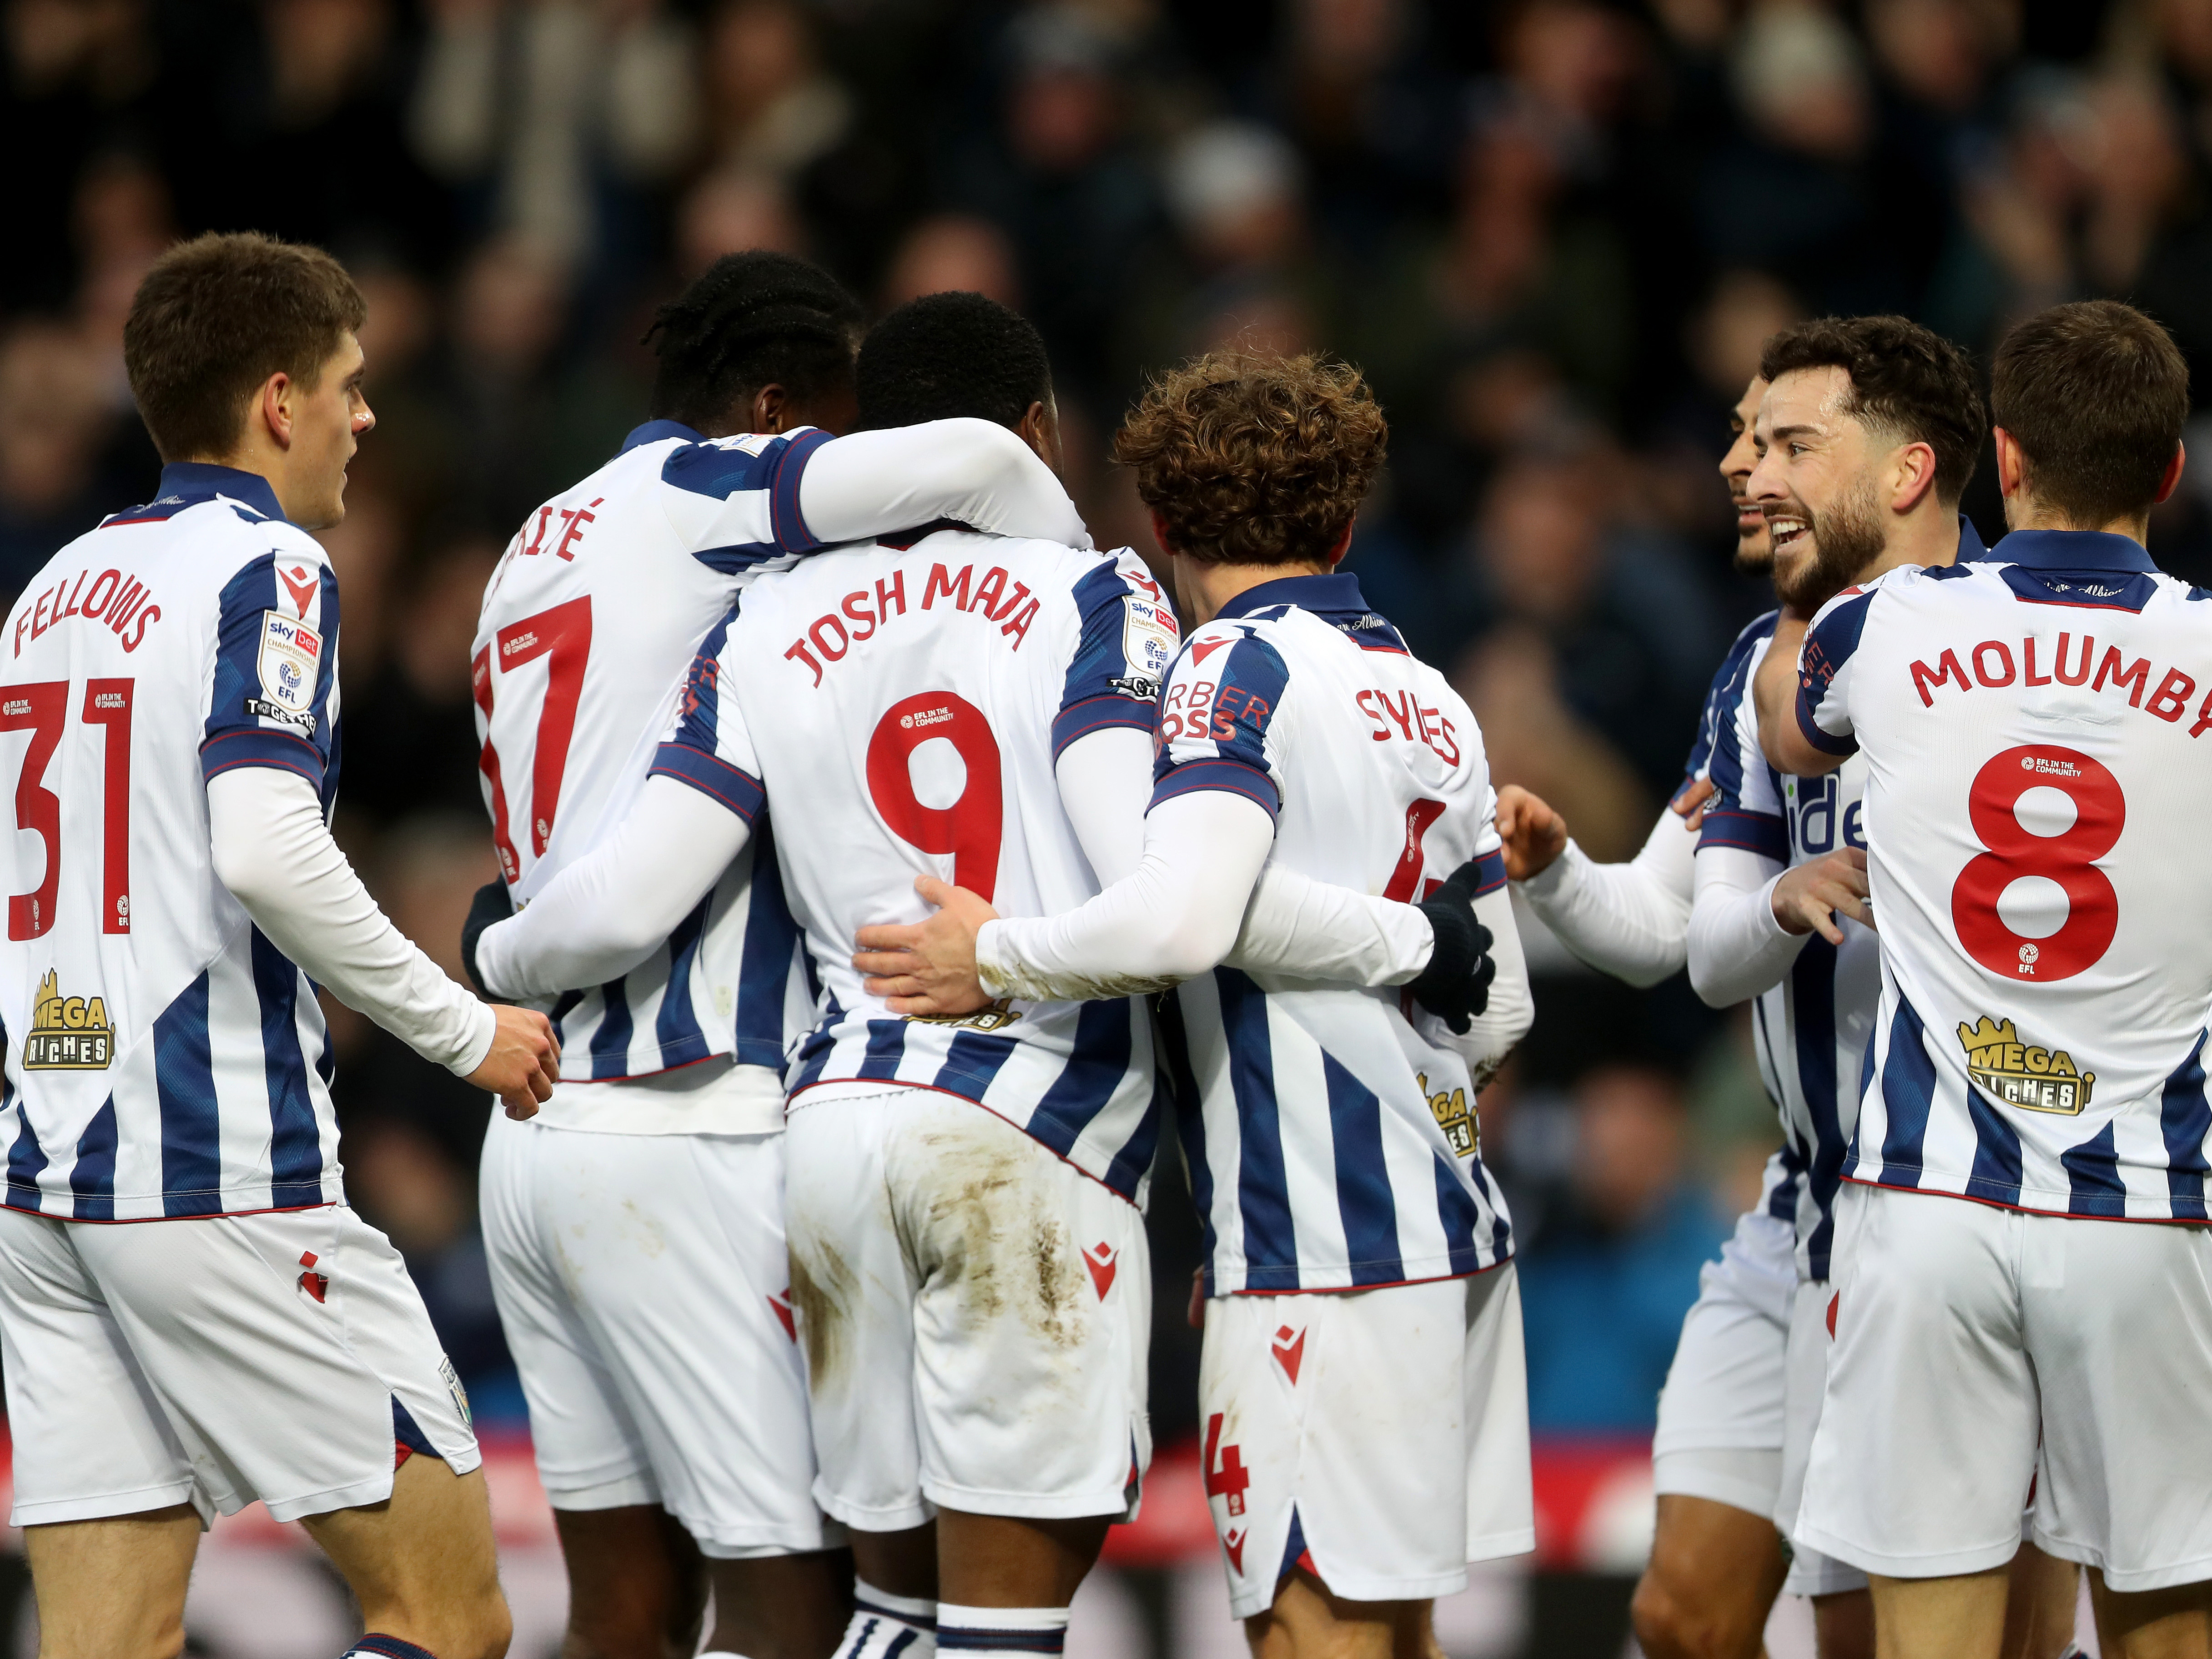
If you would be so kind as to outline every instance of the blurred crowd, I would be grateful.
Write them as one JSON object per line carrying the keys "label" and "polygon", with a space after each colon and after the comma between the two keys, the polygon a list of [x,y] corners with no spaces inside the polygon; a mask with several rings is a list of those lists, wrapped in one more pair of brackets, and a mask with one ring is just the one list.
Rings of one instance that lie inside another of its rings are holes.
{"label": "blurred crowd", "polygon": [[[2168,324],[2195,364],[2212,358],[2212,0],[5,0],[0,152],[17,157],[9,258],[0,261],[0,593],[13,594],[65,540],[151,491],[158,465],[131,410],[118,340],[147,262],[179,234],[252,227],[328,246],[368,297],[368,392],[380,417],[329,544],[344,592],[343,838],[404,930],[452,962],[470,891],[495,872],[477,781],[466,653],[484,577],[528,510],[606,457],[641,416],[650,365],[638,343],[652,307],[725,251],[768,246],[817,258],[878,309],[941,288],[980,289],[1030,314],[1052,347],[1075,491],[1101,544],[1150,543],[1131,491],[1103,463],[1106,436],[1146,370],[1226,341],[1335,352],[1364,368],[1392,422],[1391,463],[1351,556],[1371,599],[1455,679],[1481,720],[1496,775],[1544,794],[1597,858],[1629,854],[1678,777],[1708,675],[1764,594],[1730,573],[1731,519],[1711,465],[1764,335],[1801,314],[1899,310],[1980,349],[2020,313],[2070,296],[2129,295]],[[1697,1273],[1777,1139],[1736,1024],[1702,1010],[1680,981],[1642,995],[1584,975],[1538,943],[1540,1026],[1484,1105],[1484,1147],[1507,1180],[1524,1237],[1534,1412],[1540,1432],[1644,1431]],[[473,1226],[473,1166],[487,1103],[339,1009],[340,1098],[355,1200],[402,1246],[488,1415],[520,1413]],[[2212,489],[2199,482],[2160,511],[2153,550],[2178,574],[2212,571]],[[1161,1427],[1188,1412],[1193,1339],[1163,1324]],[[1188,1218],[1158,1221],[1163,1285],[1188,1275]],[[1986,537],[2002,527],[1987,467],[1966,502]]]}

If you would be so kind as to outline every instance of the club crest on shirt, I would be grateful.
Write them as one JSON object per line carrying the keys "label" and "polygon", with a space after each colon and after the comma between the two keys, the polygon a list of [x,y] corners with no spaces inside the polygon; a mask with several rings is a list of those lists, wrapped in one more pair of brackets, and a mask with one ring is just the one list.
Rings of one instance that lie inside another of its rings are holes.
{"label": "club crest on shirt", "polygon": [[2038,1111],[2073,1115],[2081,1114],[2089,1103],[2096,1074],[2079,1073],[2069,1054],[2022,1042],[2011,1018],[1996,1023],[1984,1014],[1972,1027],[1962,1023],[1957,1028],[1958,1037],[1966,1052],[1968,1074],[1978,1085],[2002,1103]]}
{"label": "club crest on shirt", "polygon": [[[313,702],[323,647],[321,634],[301,623],[272,610],[264,611],[257,672],[262,697],[249,700],[249,712],[298,724]],[[274,705],[268,708],[252,707],[256,702]]]}
{"label": "club crest on shirt", "polygon": [[32,1029],[24,1040],[22,1064],[25,1069],[105,1069],[113,1056],[113,1033],[101,998],[64,997],[59,991],[57,971],[50,969],[42,980],[33,1005]]}
{"label": "club crest on shirt", "polygon": [[1463,1158],[1475,1153],[1479,1146],[1479,1124],[1469,1108],[1465,1088],[1430,1094],[1425,1073],[1417,1073],[1417,1083],[1427,1098],[1429,1107],[1455,1155]]}

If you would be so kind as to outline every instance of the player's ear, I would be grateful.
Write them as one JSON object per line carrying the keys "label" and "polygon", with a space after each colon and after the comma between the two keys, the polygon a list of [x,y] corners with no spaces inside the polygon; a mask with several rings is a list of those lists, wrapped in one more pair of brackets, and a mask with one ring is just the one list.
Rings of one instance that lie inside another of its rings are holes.
{"label": "player's ear", "polygon": [[771,383],[758,389],[753,396],[744,430],[756,434],[779,434],[785,428],[789,396],[786,389],[779,383]]}
{"label": "player's ear", "polygon": [[240,434],[242,448],[250,441],[253,425],[259,424],[282,449],[289,447],[293,434],[296,388],[290,376],[278,370],[260,386],[247,415],[248,430]]}
{"label": "player's ear", "polygon": [[1893,466],[1892,494],[1893,509],[1900,514],[1911,512],[1933,491],[1936,479],[1936,461],[1931,446],[1917,441],[1903,445],[1897,453]]}

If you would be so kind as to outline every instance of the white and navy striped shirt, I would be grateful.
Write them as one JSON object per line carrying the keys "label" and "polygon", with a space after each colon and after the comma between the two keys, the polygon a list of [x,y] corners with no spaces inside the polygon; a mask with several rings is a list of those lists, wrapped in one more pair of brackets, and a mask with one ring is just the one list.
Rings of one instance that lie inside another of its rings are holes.
{"label": "white and navy striped shirt", "polygon": [[327,1039],[313,985],[254,926],[215,872],[204,780],[239,766],[273,767],[307,777],[328,806],[336,789],[337,591],[319,544],[288,522],[264,478],[226,467],[183,463],[165,467],[156,501],[112,517],[57,553],[15,605],[0,656],[0,768],[14,779],[15,833],[0,837],[9,922],[0,950],[0,1015],[7,1044],[0,1143],[8,1148],[7,1205],[65,1218],[108,1222],[319,1206],[342,1198]]}
{"label": "white and navy striped shirt", "polygon": [[[806,460],[830,435],[818,429],[709,441],[672,421],[653,421],[632,431],[617,458],[532,514],[508,547],[487,588],[471,661],[483,782],[503,874],[522,902],[617,823],[637,794],[692,656],[745,581],[815,544],[798,509]],[[564,1080],[601,1081],[642,1076],[720,1055],[774,1070],[783,1066],[789,1037],[810,1023],[812,996],[775,868],[775,842],[765,832],[757,836],[665,944],[618,980],[566,993],[549,1010],[562,1035]]]}
{"label": "white and navy striped shirt", "polygon": [[[1180,986],[1163,1004],[1163,1026],[1194,1195],[1206,1227],[1208,1295],[1373,1287],[1478,1273],[1509,1258],[1512,1242],[1504,1199],[1480,1158],[1476,1103],[1466,1061],[1435,1021],[1393,988],[1368,989],[1221,969]],[[1501,889],[1506,879],[1481,736],[1463,702],[1362,599],[1355,576],[1340,574],[1282,578],[1246,591],[1190,637],[1162,690],[1155,804],[1194,790],[1227,790],[1260,803],[1278,822],[1272,860],[1318,880],[1414,902],[1467,860],[1480,860],[1484,893]]]}
{"label": "white and navy striped shirt", "polygon": [[1808,632],[1796,719],[1814,747],[1863,757],[1870,887],[1881,926],[1881,989],[1869,1071],[1844,1177],[2059,1215],[2203,1221],[2212,1114],[2205,1087],[2205,1033],[2212,1012],[2212,931],[2204,927],[2203,829],[2212,811],[2212,593],[2161,574],[2133,540],[2105,533],[2037,531],[2009,535],[1982,561],[1946,568],[1904,567],[1830,602]]}
{"label": "white and navy striped shirt", "polygon": [[865,991],[849,958],[856,930],[870,922],[920,921],[927,909],[912,885],[926,872],[981,894],[1006,915],[1055,915],[1096,895],[1099,885],[1060,803],[1054,771],[1059,754],[1088,733],[1111,726],[1152,727],[1154,695],[1177,641],[1174,614],[1134,554],[1101,555],[1050,544],[940,529],[908,544],[839,548],[754,585],[701,649],[674,732],[652,768],[706,792],[750,819],[765,798],[780,826],[782,878],[824,988],[822,1018],[795,1057],[791,1109],[828,1085],[930,1088],[966,1098],[1004,1117],[1124,1197],[1141,1202],[1158,1133],[1151,1021],[1140,1001],[1009,1002],[952,1022],[899,1018]]}

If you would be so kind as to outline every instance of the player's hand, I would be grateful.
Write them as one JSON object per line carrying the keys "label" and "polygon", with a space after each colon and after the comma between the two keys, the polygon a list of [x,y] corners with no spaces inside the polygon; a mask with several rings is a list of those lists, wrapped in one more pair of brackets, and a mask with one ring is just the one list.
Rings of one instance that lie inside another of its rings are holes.
{"label": "player's hand", "polygon": [[1701,830],[1708,803],[1717,792],[1710,776],[1698,776],[1690,780],[1676,793],[1669,803],[1669,809],[1685,820],[1685,829],[1693,833]]}
{"label": "player's hand", "polygon": [[1866,854],[1861,849],[1847,848],[1820,860],[1791,868],[1776,883],[1771,894],[1772,914],[1786,933],[1801,935],[1815,931],[1832,944],[1842,945],[1844,936],[1833,917],[1840,912],[1871,928],[1875,925],[1869,897]]}
{"label": "player's hand", "polygon": [[975,1012],[993,1001],[981,988],[975,961],[975,940],[981,926],[998,914],[986,899],[927,874],[915,879],[915,890],[938,909],[921,924],[880,924],[859,929],[852,965],[865,976],[864,989],[884,1000],[890,1012],[902,1016],[941,1017]]}
{"label": "player's hand", "polygon": [[1417,1003],[1443,1021],[1454,1034],[1465,1035],[1473,1019],[1486,1012],[1489,988],[1497,967],[1488,952],[1494,940],[1491,932],[1474,917],[1472,906],[1479,878],[1477,864],[1470,860],[1454,872],[1429,899],[1416,906],[1431,922],[1434,944],[1428,965],[1406,987]]}
{"label": "player's hand", "polygon": [[1496,825],[1503,842],[1506,871],[1510,880],[1526,880],[1545,871],[1563,853],[1568,836],[1565,818],[1541,799],[1521,786],[1509,784],[1498,790],[1496,806]]}
{"label": "player's hand", "polygon": [[483,933],[492,926],[512,916],[515,913],[512,897],[504,880],[496,878],[476,890],[462,933],[461,958],[469,979],[481,994],[490,995],[478,972],[477,959],[477,946]]}
{"label": "player's hand", "polygon": [[557,1079],[560,1045],[549,1019],[539,1012],[509,1005],[492,1005],[496,1022],[494,1040],[483,1061],[465,1080],[500,1097],[509,1117],[520,1121],[535,1115],[541,1103],[550,1099]]}

